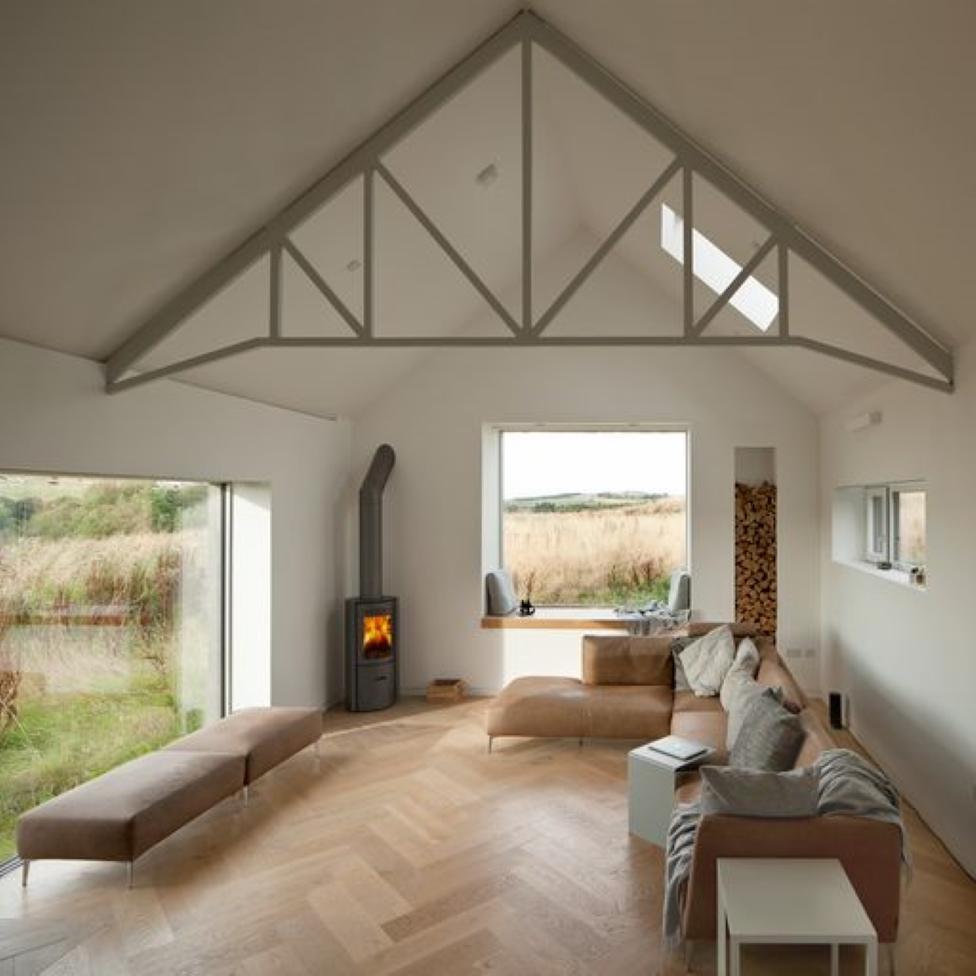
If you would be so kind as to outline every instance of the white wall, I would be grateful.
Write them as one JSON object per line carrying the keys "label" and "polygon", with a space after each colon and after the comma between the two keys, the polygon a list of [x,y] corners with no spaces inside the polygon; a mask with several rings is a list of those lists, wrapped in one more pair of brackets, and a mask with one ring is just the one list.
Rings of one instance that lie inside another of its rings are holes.
{"label": "white wall", "polygon": [[231,522],[232,544],[230,548],[230,649],[229,662],[231,678],[230,711],[270,705],[273,662],[272,649],[272,511],[273,495],[269,485],[236,482],[231,493]]}
{"label": "white wall", "polygon": [[[477,689],[494,690],[521,673],[579,674],[579,633],[482,630],[482,512],[481,507],[482,425],[486,423],[599,423],[652,422],[688,425],[691,437],[691,554],[694,606],[703,616],[731,620],[734,603],[733,569],[734,451],[736,446],[775,447],[779,493],[779,541],[780,629],[784,648],[815,649],[818,644],[818,433],[816,419],[734,351],[695,349],[533,349],[521,351],[480,349],[438,351],[357,419],[354,426],[352,481],[362,476],[377,445],[387,440],[398,457],[387,490],[386,590],[401,597],[402,688],[420,689],[433,677],[461,676]],[[632,314],[647,282],[627,265],[619,264],[601,278],[605,292],[587,297],[582,314]],[[814,688],[819,676],[815,658],[794,661],[799,679]],[[355,532],[349,537],[350,579],[355,579]]]}
{"label": "white wall", "polygon": [[29,471],[158,477],[194,480],[268,482],[272,490],[273,549],[272,556],[272,654],[271,699],[274,704],[321,704],[338,696],[338,687],[326,685],[327,648],[341,639],[339,598],[344,585],[336,562],[338,503],[348,472],[349,424],[321,420],[166,381],[112,396],[105,394],[102,368],[96,363],[0,339],[0,468]]}
{"label": "white wall", "polygon": [[[821,431],[823,686],[850,694],[852,730],[891,775],[908,798],[972,875],[976,873],[976,646],[973,636],[973,603],[976,592],[976,349],[971,344],[957,355],[957,392],[948,396],[905,383],[893,383],[823,418]],[[835,486],[914,479],[927,481],[927,587],[922,592],[832,561],[830,516]],[[883,411],[881,425],[852,433],[844,431],[844,421],[869,409]]]}

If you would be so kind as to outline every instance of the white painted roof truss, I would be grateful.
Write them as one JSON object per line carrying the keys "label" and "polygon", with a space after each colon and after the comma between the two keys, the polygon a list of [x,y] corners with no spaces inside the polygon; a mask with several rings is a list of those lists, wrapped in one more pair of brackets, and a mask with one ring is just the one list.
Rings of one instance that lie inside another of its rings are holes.
{"label": "white painted roof truss", "polygon": [[[263,348],[541,346],[766,346],[803,348],[943,391],[953,390],[953,356],[914,321],[670,122],[552,27],[530,12],[523,12],[497,32],[268,223],[159,310],[107,359],[107,391],[117,392],[246,351]],[[536,314],[533,304],[533,54],[538,48],[547,52],[673,153],[672,162],[657,176],[547,308]],[[383,161],[383,157],[433,113],[515,47],[521,49],[521,302],[518,316],[509,310]],[[681,179],[684,221],[683,330],[675,335],[555,335],[547,331],[554,319],[673,178]],[[375,326],[374,266],[377,234],[374,201],[377,180],[386,185],[503,322],[509,335],[378,335]],[[769,232],[733,280],[700,316],[695,313],[692,249],[695,175],[706,180]],[[901,342],[921,364],[915,369],[791,330],[790,255],[796,255]],[[263,258],[269,267],[267,332],[156,368],[140,366],[140,362],[188,318]],[[356,315],[297,245],[291,233],[335,195],[361,177],[362,188],[362,311]],[[768,334],[709,334],[709,327],[739,289],[769,255],[776,255],[779,314]],[[292,336],[282,331],[282,258],[287,253],[348,327],[348,335]]]}

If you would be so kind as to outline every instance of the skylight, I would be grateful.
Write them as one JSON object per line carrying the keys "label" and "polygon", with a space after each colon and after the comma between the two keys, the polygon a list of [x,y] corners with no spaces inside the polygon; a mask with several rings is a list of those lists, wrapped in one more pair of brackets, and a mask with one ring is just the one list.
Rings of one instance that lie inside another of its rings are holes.
{"label": "skylight", "polygon": [[[739,264],[699,231],[693,228],[692,235],[693,274],[717,295],[721,295],[743,268]],[[730,304],[760,330],[766,333],[778,313],[778,296],[753,276],[749,276],[729,300]],[[667,205],[663,203],[661,214],[661,247],[679,263],[683,264],[684,257],[683,234],[683,218]]]}

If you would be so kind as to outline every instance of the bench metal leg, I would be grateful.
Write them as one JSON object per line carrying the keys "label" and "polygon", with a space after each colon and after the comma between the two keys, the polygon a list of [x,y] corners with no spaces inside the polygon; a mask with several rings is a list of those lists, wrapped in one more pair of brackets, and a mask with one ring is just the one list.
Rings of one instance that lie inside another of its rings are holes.
{"label": "bench metal leg", "polygon": [[581,748],[583,747],[584,741],[583,737],[580,737],[578,741],[578,747]]}
{"label": "bench metal leg", "polygon": [[487,751],[490,755],[492,752],[493,737],[489,735],[487,745]]}
{"label": "bench metal leg", "polygon": [[249,787],[246,783],[242,788],[242,802],[245,809],[248,805],[249,801]]}
{"label": "bench metal leg", "polygon": [[30,865],[30,860],[25,859],[22,863],[22,887],[26,888],[28,884],[28,880]]}
{"label": "bench metal leg", "polygon": [[689,974],[692,970],[692,966],[694,951],[694,941],[689,939],[685,940],[684,951],[684,971]]}
{"label": "bench metal leg", "polygon": [[127,864],[127,888],[132,890],[134,879],[134,861],[128,861]]}

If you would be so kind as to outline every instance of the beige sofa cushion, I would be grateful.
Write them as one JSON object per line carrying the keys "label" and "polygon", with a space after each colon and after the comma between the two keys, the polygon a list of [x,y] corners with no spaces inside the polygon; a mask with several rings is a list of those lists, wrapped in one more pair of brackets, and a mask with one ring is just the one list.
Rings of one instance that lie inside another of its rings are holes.
{"label": "beige sofa cushion", "polygon": [[719,698],[714,696],[705,698],[699,697],[689,690],[675,691],[673,707],[673,712],[713,712],[724,713]]}
{"label": "beige sofa cushion", "polygon": [[711,764],[719,764],[727,761],[726,736],[726,714],[720,709],[711,711],[686,711],[672,713],[670,733],[710,746],[716,753],[708,759]]}
{"label": "beige sofa cushion", "polygon": [[40,859],[131,860],[225,798],[240,790],[244,782],[244,758],[239,755],[163,751],[146,754],[48,801],[21,816],[17,828],[17,846],[20,857],[26,860]]}
{"label": "beige sofa cushion", "polygon": [[245,760],[245,782],[250,784],[266,772],[319,739],[322,733],[322,714],[319,708],[291,707],[243,709],[210,726],[173,742],[166,747],[166,751],[221,753],[237,755]]}
{"label": "beige sofa cushion", "polygon": [[798,716],[805,732],[805,738],[794,764],[794,768],[812,765],[822,752],[837,747],[829,731],[823,724],[812,709],[806,707]]}
{"label": "beige sofa cushion", "polygon": [[582,638],[581,653],[582,682],[587,685],[662,685],[670,688],[673,682],[673,663],[671,655],[671,642],[669,638],[647,637],[586,635]]}
{"label": "beige sofa cushion", "polygon": [[587,737],[626,738],[652,740],[669,735],[673,694],[670,688],[656,685],[604,685],[587,687],[584,708],[585,721],[583,735]]}
{"label": "beige sofa cushion", "polygon": [[584,723],[584,700],[592,689],[584,687],[579,680],[571,678],[526,676],[512,680],[493,700],[488,711],[486,729],[489,736],[513,735],[524,736],[578,737],[583,735]]}

